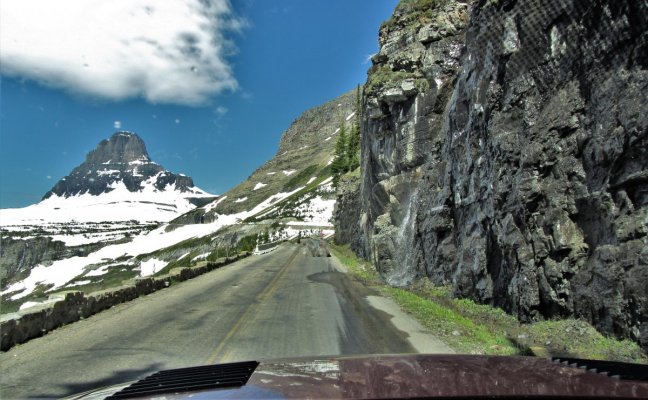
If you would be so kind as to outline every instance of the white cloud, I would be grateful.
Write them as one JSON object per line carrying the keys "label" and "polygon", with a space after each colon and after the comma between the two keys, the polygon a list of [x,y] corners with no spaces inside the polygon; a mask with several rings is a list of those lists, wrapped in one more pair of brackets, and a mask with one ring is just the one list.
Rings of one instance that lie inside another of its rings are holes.
{"label": "white cloud", "polygon": [[222,117],[223,116],[229,111],[228,108],[227,108],[223,106],[220,106],[216,107],[215,111],[217,115]]}
{"label": "white cloud", "polygon": [[51,175],[47,175],[46,178],[47,180],[51,180],[52,178],[52,176]]}
{"label": "white cloud", "polygon": [[176,124],[179,124],[181,122],[179,118],[176,118],[175,121]]}
{"label": "white cloud", "polygon": [[3,0],[0,10],[0,54],[2,74],[29,78],[55,88],[61,88],[72,92],[112,99],[121,99],[140,96],[153,103],[200,104],[222,91],[237,89],[237,83],[226,57],[235,48],[226,36],[229,32],[240,31],[246,22],[234,16],[229,0],[57,0]]}
{"label": "white cloud", "polygon": [[114,129],[121,129],[121,121],[116,120],[115,122],[114,120]]}

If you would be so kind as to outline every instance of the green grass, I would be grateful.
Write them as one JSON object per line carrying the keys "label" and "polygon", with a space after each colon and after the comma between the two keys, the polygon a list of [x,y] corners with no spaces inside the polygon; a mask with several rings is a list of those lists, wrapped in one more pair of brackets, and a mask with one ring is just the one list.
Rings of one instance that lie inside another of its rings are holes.
{"label": "green grass", "polygon": [[[447,0],[400,0],[399,4],[396,6],[394,14],[400,15],[400,19],[406,26],[410,28],[413,26],[431,22],[435,17],[437,9],[443,6],[447,3]],[[392,17],[381,24],[380,29],[391,29],[396,23],[396,17]]]}
{"label": "green grass", "polygon": [[351,277],[393,299],[408,313],[421,323],[430,332],[459,353],[478,354],[507,355],[568,356],[582,358],[612,360],[628,362],[648,363],[648,355],[634,342],[604,336],[587,322],[573,319],[542,321],[523,325],[513,316],[498,308],[478,303],[468,299],[453,298],[449,287],[434,287],[428,279],[421,280],[407,288],[393,288],[383,282],[371,264],[356,257],[348,246],[338,246],[330,244],[330,250],[348,269]]}
{"label": "green grass", "polygon": [[393,71],[389,65],[379,65],[372,69],[369,74],[367,82],[364,88],[367,93],[374,93],[385,87],[395,87],[403,81],[407,79],[412,79],[416,88],[421,91],[425,91],[429,89],[429,82],[418,73],[403,71]]}
{"label": "green grass", "polygon": [[352,276],[366,285],[372,286],[381,284],[380,277],[373,267],[367,262],[358,258],[351,250],[348,246],[341,246],[329,244],[329,248],[332,254],[339,259],[341,263],[347,267],[351,276]]}
{"label": "green grass", "polygon": [[393,85],[409,78],[414,79],[415,75],[411,72],[399,71],[394,71],[387,65],[380,65],[370,71],[367,82],[365,85],[365,91],[369,93],[377,91],[382,88],[391,84]]}
{"label": "green grass", "polygon": [[398,12],[406,13],[419,12],[425,12],[429,10],[445,4],[448,1],[444,0],[401,0],[397,6],[395,10]]}
{"label": "green grass", "polygon": [[397,288],[385,287],[382,292],[387,294],[392,298],[407,312],[452,348],[459,353],[507,355],[516,355],[525,353],[522,349],[518,348],[503,332],[499,332],[488,325],[483,325],[476,321],[463,315],[458,311],[452,308],[446,307],[429,299],[424,298],[408,290]]}
{"label": "green grass", "polygon": [[165,248],[157,250],[153,252],[136,256],[140,260],[171,253],[189,250],[190,251],[194,249],[211,243],[213,237],[211,234],[206,236],[197,238],[193,238],[185,240]]}
{"label": "green grass", "polygon": [[572,319],[558,320],[544,321],[521,326],[521,331],[527,335],[530,348],[534,349],[541,354],[554,355],[573,355],[584,358],[629,361],[641,363],[648,363],[648,357],[638,348],[637,344],[629,340],[620,340],[603,335],[586,322]]}
{"label": "green grass", "polygon": [[293,176],[283,187],[282,191],[289,192],[301,186],[306,184],[307,181],[317,173],[318,167],[317,165],[310,165]]}

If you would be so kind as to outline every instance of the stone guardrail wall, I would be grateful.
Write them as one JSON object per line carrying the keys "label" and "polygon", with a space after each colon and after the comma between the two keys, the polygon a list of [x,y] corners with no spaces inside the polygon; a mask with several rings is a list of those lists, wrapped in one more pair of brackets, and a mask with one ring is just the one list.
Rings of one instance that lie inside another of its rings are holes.
{"label": "stone guardrail wall", "polygon": [[278,245],[285,241],[286,240],[279,240],[277,241],[276,241],[264,244],[256,245],[258,246],[254,249],[253,254],[258,255],[264,254],[270,252],[274,250],[278,247]]}
{"label": "stone guardrail wall", "polygon": [[48,305],[42,309],[25,313],[17,318],[4,321],[0,324],[0,333],[1,339],[0,350],[6,351],[15,345],[27,342],[59,327],[86,318],[118,304],[130,301],[140,296],[152,293],[165,288],[175,283],[187,280],[219,268],[242,258],[249,256],[251,252],[245,252],[238,255],[219,259],[215,261],[192,267],[182,268],[172,271],[166,275],[155,277],[140,278],[129,284],[115,288],[85,295],[81,292],[71,292],[66,294],[64,299]]}

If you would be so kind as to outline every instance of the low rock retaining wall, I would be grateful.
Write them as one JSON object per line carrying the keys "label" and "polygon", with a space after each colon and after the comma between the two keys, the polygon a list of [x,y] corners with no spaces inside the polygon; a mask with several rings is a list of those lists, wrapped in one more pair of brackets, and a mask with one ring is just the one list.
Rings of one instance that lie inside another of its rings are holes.
{"label": "low rock retaining wall", "polygon": [[166,275],[155,277],[140,278],[126,285],[111,289],[86,295],[81,292],[68,292],[62,300],[47,305],[33,311],[27,311],[23,314],[11,319],[4,321],[0,324],[0,333],[1,339],[0,350],[6,351],[15,345],[26,342],[64,325],[83,319],[107,309],[113,306],[165,288],[175,283],[187,280],[211,271],[250,255],[252,253],[247,252],[238,255],[219,259],[215,261],[192,267],[177,269]]}

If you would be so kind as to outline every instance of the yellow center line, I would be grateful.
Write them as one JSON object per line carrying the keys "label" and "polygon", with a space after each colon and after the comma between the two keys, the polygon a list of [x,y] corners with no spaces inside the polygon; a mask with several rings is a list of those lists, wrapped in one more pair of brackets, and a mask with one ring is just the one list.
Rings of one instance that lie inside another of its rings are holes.
{"label": "yellow center line", "polygon": [[[263,302],[272,295],[276,288],[279,281],[293,263],[301,248],[302,247],[298,247],[287,262],[260,294],[256,298],[245,310],[241,316],[232,327],[224,338],[207,359],[206,363],[211,364],[215,362],[229,341],[253,315],[253,310],[255,310],[259,303]],[[222,362],[226,357],[228,351],[220,357]]]}

